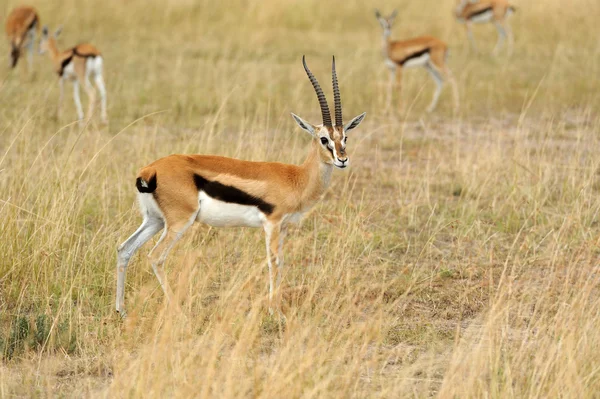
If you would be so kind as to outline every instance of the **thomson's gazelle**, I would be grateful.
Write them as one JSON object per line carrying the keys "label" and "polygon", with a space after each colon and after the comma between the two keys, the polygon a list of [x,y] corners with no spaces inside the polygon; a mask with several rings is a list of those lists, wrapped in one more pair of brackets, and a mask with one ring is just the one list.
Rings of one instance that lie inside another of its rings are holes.
{"label": "thomson's gazelle", "polygon": [[93,77],[101,97],[101,122],[107,123],[106,98],[106,92],[103,77],[103,57],[97,48],[90,44],[83,43],[65,51],[59,51],[56,43],[56,39],[61,31],[61,27],[52,35],[49,34],[48,28],[44,26],[40,43],[40,54],[48,53],[54,65],[59,78],[60,92],[57,111],[57,117],[60,118],[64,88],[64,80],[71,80],[73,83],[74,92],[73,94],[78,117],[80,124],[84,122],[84,116],[81,103],[79,87],[81,83],[89,98],[88,113],[88,118],[91,118],[95,106],[96,96],[96,91],[90,81],[90,77]]}
{"label": "thomson's gazelle", "polygon": [[469,40],[474,50],[477,51],[477,47],[473,35],[471,28],[471,23],[486,23],[493,22],[498,32],[498,40],[493,53],[497,54],[501,49],[506,38],[508,38],[509,48],[509,54],[512,54],[513,44],[514,41],[512,31],[507,21],[507,17],[512,14],[516,9],[505,0],[459,0],[455,12],[458,21],[464,23],[466,28]]}
{"label": "thomson's gazelle", "polygon": [[423,36],[407,40],[397,41],[391,40],[392,26],[398,10],[393,11],[389,17],[383,17],[377,9],[375,15],[383,30],[383,54],[385,58],[385,62],[390,71],[390,81],[388,89],[388,98],[387,108],[391,103],[394,85],[398,85],[398,92],[400,92],[402,73],[403,68],[416,67],[424,67],[436,83],[436,90],[427,111],[432,112],[436,107],[445,81],[448,80],[452,86],[455,109],[459,106],[458,90],[450,70],[446,64],[448,49],[446,43],[432,36]]}
{"label": "thomson's gazelle", "polygon": [[21,6],[12,10],[7,19],[5,28],[7,36],[10,42],[11,48],[11,67],[15,68],[20,57],[22,48],[26,47],[28,51],[28,56],[27,58],[29,70],[32,68],[33,56],[33,49],[36,32],[39,31],[40,22],[38,14],[34,8],[26,6]]}
{"label": "thomson's gazelle", "polygon": [[171,155],[160,159],[141,169],[137,176],[136,184],[143,221],[137,231],[118,247],[117,274],[116,311],[124,313],[124,293],[126,268],[131,257],[141,246],[162,229],[163,233],[149,255],[152,267],[165,294],[169,299],[170,292],[162,267],[170,250],[195,221],[202,222],[215,227],[262,227],[266,235],[267,260],[269,269],[269,302],[272,303],[274,291],[273,264],[277,265],[277,288],[280,284],[283,264],[282,246],[288,224],[298,222],[306,212],[315,205],[329,185],[334,166],[341,169],[350,165],[346,150],[347,133],[358,126],[364,118],[365,112],[344,125],[334,59],[332,69],[335,110],[335,126],[332,122],[326,98],[316,79],[308,68],[303,57],[303,66],[317,94],[322,114],[322,125],[313,125],[292,113],[297,124],[312,136],[309,154],[300,166],[271,162],[253,162],[211,155]]}

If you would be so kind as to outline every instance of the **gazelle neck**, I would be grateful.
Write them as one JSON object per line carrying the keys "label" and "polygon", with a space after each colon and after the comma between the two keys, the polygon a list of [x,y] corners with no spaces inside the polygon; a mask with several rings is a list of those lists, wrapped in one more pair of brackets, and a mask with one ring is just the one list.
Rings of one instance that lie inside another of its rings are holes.
{"label": "gazelle neck", "polygon": [[315,201],[319,199],[329,186],[334,165],[321,161],[320,150],[318,140],[313,139],[311,143],[311,147],[305,160],[301,167],[304,170],[307,181],[306,187],[304,187],[302,197],[309,202]]}
{"label": "gazelle neck", "polygon": [[382,35],[382,51],[384,56],[387,56],[390,43],[391,43],[391,29],[384,29]]}
{"label": "gazelle neck", "polygon": [[57,40],[52,37],[48,39],[48,53],[50,57],[54,64],[60,64],[60,52],[57,46],[56,41]]}

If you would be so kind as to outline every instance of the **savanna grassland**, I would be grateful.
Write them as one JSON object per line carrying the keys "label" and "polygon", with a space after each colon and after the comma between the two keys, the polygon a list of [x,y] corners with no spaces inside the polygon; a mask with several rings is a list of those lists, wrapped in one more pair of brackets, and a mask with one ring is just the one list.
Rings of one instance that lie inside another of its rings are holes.
{"label": "savanna grassland", "polygon": [[[81,129],[77,124],[69,85],[61,120],[56,120],[57,79],[47,58],[37,55],[33,74],[8,70],[9,45],[2,41],[0,51],[0,397],[488,397],[594,397],[600,390],[600,227],[598,223],[600,208],[600,26],[600,4],[595,0],[515,2],[517,12],[511,19],[516,41],[513,55],[490,56],[497,35],[491,24],[474,29],[482,54],[471,52],[462,27],[452,18],[453,1],[319,1],[65,0],[58,2],[32,1],[45,24],[65,26],[58,44],[64,48],[85,40],[94,43],[104,54],[110,125],[100,126],[98,117]],[[140,225],[134,182],[136,169],[170,153],[211,153],[247,159],[301,163],[308,149],[309,137],[292,122],[291,111],[315,123],[321,121],[317,101],[300,62],[303,53],[331,100],[330,60],[335,53],[346,120],[366,110],[367,119],[349,138],[350,170],[336,171],[324,199],[287,239],[283,299],[285,322],[268,314],[268,280],[262,231],[249,229],[217,229],[200,226],[174,249],[165,268],[183,312],[171,312],[146,257],[150,244],[131,260],[126,289],[127,318],[123,321],[114,311],[116,247]],[[372,13],[375,6],[386,12],[399,8],[394,38],[433,34],[450,43],[449,62],[460,88],[461,110],[453,112],[450,90],[445,91],[435,114],[424,113],[434,86],[424,70],[405,71],[401,107],[383,112],[388,74],[381,59],[381,30]],[[15,1],[0,5],[2,24]]]}

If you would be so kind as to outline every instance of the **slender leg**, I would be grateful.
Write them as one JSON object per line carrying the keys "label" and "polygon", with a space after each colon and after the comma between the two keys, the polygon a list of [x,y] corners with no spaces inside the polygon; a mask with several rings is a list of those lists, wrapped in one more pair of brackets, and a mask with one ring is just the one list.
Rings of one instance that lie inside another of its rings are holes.
{"label": "slender leg", "polygon": [[64,95],[64,77],[60,77],[59,80],[59,96],[57,108],[57,119],[59,122],[61,117],[62,111],[62,106]]}
{"label": "slender leg", "polygon": [[163,266],[170,251],[194,222],[196,220],[197,212],[195,212],[189,220],[185,223],[166,227],[166,235],[163,233],[159,242],[153,249],[153,254],[149,256],[153,270],[160,284],[166,298],[168,302],[172,296],[167,280],[165,276]]}
{"label": "slender leg", "polygon": [[83,123],[84,116],[81,103],[79,89],[79,81],[74,79],[73,84],[73,90],[74,90],[73,94],[77,112],[78,118],[80,125]]}
{"label": "slender leg", "polygon": [[106,91],[102,75],[101,73],[96,73],[95,80],[96,85],[100,93],[101,101],[101,119],[102,123],[108,123],[107,110],[106,111],[107,106]]}
{"label": "slender leg", "polygon": [[279,240],[277,248],[277,262],[278,272],[276,286],[276,288],[279,292],[281,283],[284,265],[283,248],[284,241],[287,233],[287,227],[281,227],[280,229]]}
{"label": "slender leg", "polygon": [[127,266],[130,259],[137,250],[142,246],[159,231],[163,228],[164,224],[161,219],[151,219],[149,218],[144,220],[139,228],[124,242],[118,247],[117,254],[117,282],[116,305],[116,310],[124,315],[124,291],[126,271]]}
{"label": "slender leg", "polygon": [[456,81],[452,72],[445,64],[442,68],[440,68],[445,80],[447,80],[450,84],[452,89],[454,105],[454,111],[457,112],[460,106],[460,102],[458,88]]}
{"label": "slender leg", "polygon": [[398,107],[402,113],[402,92],[401,94],[402,88],[402,67],[397,67],[395,70],[394,84],[397,91],[398,101]]}
{"label": "slender leg", "polygon": [[88,97],[88,101],[89,101],[88,107],[87,118],[91,120],[94,111],[96,99],[96,94],[95,89],[90,82],[88,73],[87,72],[84,78],[84,88]]}
{"label": "slender leg", "polygon": [[504,44],[505,39],[507,35],[506,31],[504,27],[500,21],[495,21],[494,24],[498,32],[498,38],[497,43],[493,51],[493,55],[498,55]]}
{"label": "slender leg", "polygon": [[432,101],[427,110],[428,112],[432,112],[436,108],[443,86],[443,78],[440,73],[434,65],[430,63],[425,65],[425,69],[429,72],[436,84],[436,89]]}
{"label": "slender leg", "polygon": [[27,50],[28,54],[27,55],[28,73],[31,74],[33,70],[33,53],[34,49],[35,33],[31,31],[30,31],[28,36],[29,36],[28,42],[26,48],[27,46]]}
{"label": "slender leg", "polygon": [[470,44],[473,50],[477,53],[479,52],[479,51],[474,38],[471,27],[471,23],[467,21],[465,24],[466,29],[468,38],[470,42]]}
{"label": "slender leg", "polygon": [[514,38],[511,26],[510,26],[507,21],[504,26],[504,28],[508,37],[508,55],[512,57],[514,46]]}
{"label": "slender leg", "polygon": [[386,105],[385,109],[386,111],[390,109],[392,101],[393,94],[393,90],[395,85],[396,73],[396,68],[392,68],[390,67],[389,69],[390,75],[387,93]]}

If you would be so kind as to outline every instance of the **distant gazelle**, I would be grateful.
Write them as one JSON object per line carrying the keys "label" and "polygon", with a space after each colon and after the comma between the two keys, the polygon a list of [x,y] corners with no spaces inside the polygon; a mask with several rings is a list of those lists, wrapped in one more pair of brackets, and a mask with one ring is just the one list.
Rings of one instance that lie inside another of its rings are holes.
{"label": "distant gazelle", "polygon": [[269,273],[269,303],[272,304],[274,292],[273,263],[277,264],[277,289],[281,282],[283,259],[282,247],[288,224],[299,222],[304,214],[316,204],[329,185],[334,166],[343,170],[350,164],[346,151],[347,133],[358,126],[365,116],[365,112],[344,124],[342,116],[342,109],[334,59],[332,66],[332,75],[335,110],[335,126],[332,122],[326,98],[316,79],[307,66],[303,56],[303,65],[317,95],[322,113],[322,125],[313,125],[294,114],[292,116],[298,125],[312,136],[310,150],[303,164],[299,166],[272,162],[255,162],[210,155],[171,155],[160,159],[141,169],[137,176],[136,184],[143,221],[140,227],[123,243],[118,247],[117,274],[116,310],[124,315],[124,292],[126,268],[131,257],[141,246],[162,229],[163,233],[149,255],[150,262],[167,299],[171,296],[162,267],[171,249],[195,221],[218,227],[261,227],[265,230],[268,269]]}
{"label": "distant gazelle", "polygon": [[90,82],[90,77],[93,77],[101,97],[101,122],[107,123],[106,98],[106,91],[103,76],[103,57],[97,48],[90,44],[83,43],[65,51],[60,51],[57,46],[56,39],[62,31],[59,27],[54,34],[50,35],[47,27],[45,26],[42,31],[42,36],[40,42],[40,54],[48,53],[54,65],[56,71],[59,77],[60,94],[58,104],[57,115],[60,119],[64,89],[64,80],[72,80],[74,92],[73,94],[78,118],[80,124],[84,122],[84,116],[81,103],[79,86],[82,84],[89,98],[88,113],[88,120],[92,115],[95,107],[96,97],[96,92],[93,86]]}
{"label": "distant gazelle", "polygon": [[391,31],[394,20],[397,14],[397,10],[393,11],[391,15],[384,18],[377,9],[375,15],[383,30],[383,53],[387,67],[390,71],[390,82],[388,88],[387,108],[390,106],[393,93],[393,88],[396,84],[400,93],[402,74],[403,68],[418,67],[424,67],[436,83],[436,88],[431,102],[427,110],[431,112],[436,108],[444,83],[447,79],[452,86],[455,110],[459,105],[458,91],[450,69],[446,65],[448,50],[446,43],[432,36],[423,36],[407,40],[391,40]]}
{"label": "distant gazelle", "polygon": [[33,56],[33,48],[36,34],[39,30],[40,22],[39,17],[34,7],[22,6],[13,9],[6,20],[5,30],[11,46],[11,68],[15,68],[20,57],[23,47],[27,47],[28,53],[27,59],[29,70],[32,70]]}
{"label": "distant gazelle", "polygon": [[514,40],[512,31],[507,21],[507,17],[515,12],[515,8],[509,4],[506,0],[458,0],[458,4],[455,10],[455,14],[459,22],[464,23],[470,43],[474,50],[478,51],[471,28],[472,23],[486,23],[493,22],[498,32],[498,40],[493,53],[497,55],[503,46],[505,39],[508,39],[508,48],[509,54],[512,54],[513,44]]}

